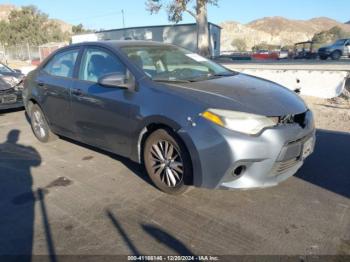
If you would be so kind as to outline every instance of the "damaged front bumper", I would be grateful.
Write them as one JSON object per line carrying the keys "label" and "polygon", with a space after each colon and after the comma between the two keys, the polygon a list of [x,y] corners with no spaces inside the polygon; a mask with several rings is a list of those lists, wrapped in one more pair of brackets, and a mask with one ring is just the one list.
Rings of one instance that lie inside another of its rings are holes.
{"label": "damaged front bumper", "polygon": [[0,90],[0,110],[10,109],[23,107],[22,91],[18,89],[14,88],[9,88],[11,89],[4,90]]}
{"label": "damaged front bumper", "polygon": [[[285,124],[267,129],[257,136],[251,136],[239,133],[214,125],[208,126],[209,124],[202,119],[198,119],[197,126],[202,128],[192,128],[188,130],[194,147],[187,145],[192,156],[194,177],[194,186],[210,188],[241,189],[263,188],[277,185],[296,173],[303,164],[304,160],[313,152],[315,143],[315,131],[312,113],[309,111],[305,113],[306,119],[305,127],[298,124]],[[189,140],[180,132],[185,142]],[[200,132],[204,128],[205,132]]]}

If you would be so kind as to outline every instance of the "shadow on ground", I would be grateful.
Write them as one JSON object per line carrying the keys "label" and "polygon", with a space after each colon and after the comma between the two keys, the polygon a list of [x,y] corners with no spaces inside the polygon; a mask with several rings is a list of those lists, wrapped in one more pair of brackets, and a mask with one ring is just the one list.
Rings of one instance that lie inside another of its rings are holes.
{"label": "shadow on ground", "polygon": [[0,190],[1,194],[0,205],[0,240],[0,255],[10,257],[2,257],[9,261],[31,261],[34,232],[34,220],[35,216],[34,207],[36,201],[40,202],[40,214],[42,218],[46,241],[49,255],[47,261],[56,262],[55,250],[53,241],[44,198],[47,191],[46,189],[40,189],[33,191],[32,186],[33,182],[32,177],[31,168],[40,166],[42,161],[40,155],[34,147],[18,144],[20,131],[15,129],[9,132],[6,141],[0,145]]}
{"label": "shadow on ground", "polygon": [[[152,237],[154,241],[165,246],[171,250],[173,250],[176,254],[183,255],[192,256],[194,255],[190,249],[184,244],[179,240],[164,230],[157,226],[149,224],[141,224],[139,225],[145,233]],[[138,256],[142,255],[139,249],[135,245],[126,232],[114,214],[108,209],[106,212],[107,217],[111,220],[111,222],[116,229],[117,233],[120,235],[132,254]]]}
{"label": "shadow on ground", "polygon": [[0,110],[0,116],[4,116],[6,114],[13,113],[21,111],[25,110],[24,109],[24,107],[19,107],[21,108],[10,109],[6,109]]}
{"label": "shadow on ground", "polygon": [[319,129],[316,134],[316,144],[314,153],[306,160],[304,165],[296,175],[299,178],[345,197],[350,198],[350,133],[337,132],[324,130]]}
{"label": "shadow on ground", "polygon": [[[7,139],[4,143],[0,144],[0,190],[1,194],[0,205],[0,237],[0,255],[31,255],[32,250],[33,234],[34,212],[34,202],[39,199],[39,195],[32,191],[32,181],[31,168],[41,165],[41,157],[35,148],[28,146],[22,145],[18,143],[20,132],[19,130],[11,130],[8,134]],[[27,259],[23,258],[25,262],[31,259]]]}
{"label": "shadow on ground", "polygon": [[142,165],[139,164],[125,157],[117,155],[113,153],[97,148],[93,146],[82,143],[78,141],[73,140],[69,138],[64,137],[60,137],[60,139],[64,140],[73,144],[77,146],[80,146],[99,153],[108,156],[113,159],[121,163],[129,169],[132,173],[136,175],[145,182],[147,183],[156,189],[157,189],[152,182]]}

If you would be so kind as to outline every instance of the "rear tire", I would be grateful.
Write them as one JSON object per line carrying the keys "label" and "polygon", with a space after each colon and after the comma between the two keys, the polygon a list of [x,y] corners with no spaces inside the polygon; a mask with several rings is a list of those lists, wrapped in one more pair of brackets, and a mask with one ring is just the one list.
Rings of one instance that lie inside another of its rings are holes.
{"label": "rear tire", "polygon": [[331,55],[332,60],[339,60],[341,56],[341,52],[339,51],[334,51]]}
{"label": "rear tire", "polygon": [[188,185],[192,183],[192,166],[190,157],[184,145],[171,130],[165,129],[158,129],[149,136],[144,144],[143,157],[145,168],[150,178],[157,188],[166,193],[171,194],[180,194],[184,192],[189,188]]}
{"label": "rear tire", "polygon": [[44,115],[40,107],[36,104],[35,104],[31,106],[30,117],[30,121],[32,129],[33,132],[35,136],[40,142],[45,143],[53,141],[57,139],[58,137],[53,133],[52,133]]}

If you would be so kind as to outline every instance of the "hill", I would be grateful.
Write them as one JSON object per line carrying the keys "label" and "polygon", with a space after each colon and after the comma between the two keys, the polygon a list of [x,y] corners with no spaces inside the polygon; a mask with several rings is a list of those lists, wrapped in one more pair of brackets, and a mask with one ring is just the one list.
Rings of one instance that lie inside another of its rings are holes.
{"label": "hill", "polygon": [[291,45],[297,42],[311,40],[315,33],[328,30],[335,26],[342,28],[345,32],[350,32],[350,24],[345,24],[329,18],[325,17],[314,18],[309,20],[293,20],[282,17],[266,17],[261,19],[255,20],[247,24],[243,24],[233,21],[222,22],[220,25],[223,28],[221,36],[221,50],[233,50],[236,48],[232,44],[233,39],[243,39],[246,43],[248,49],[252,48],[255,45],[265,42],[274,45],[279,45],[283,46],[287,45]]}
{"label": "hill", "polygon": [[[8,18],[12,10],[18,10],[21,8],[11,4],[0,4],[0,21],[8,21]],[[49,21],[51,21],[57,24],[63,32],[71,33],[72,31],[72,25],[65,22],[61,20],[57,19],[49,19]]]}
{"label": "hill", "polygon": [[1,5],[0,6],[0,21],[4,21],[3,20],[7,21],[9,15],[12,10],[16,9],[16,6],[9,4],[3,4]]}

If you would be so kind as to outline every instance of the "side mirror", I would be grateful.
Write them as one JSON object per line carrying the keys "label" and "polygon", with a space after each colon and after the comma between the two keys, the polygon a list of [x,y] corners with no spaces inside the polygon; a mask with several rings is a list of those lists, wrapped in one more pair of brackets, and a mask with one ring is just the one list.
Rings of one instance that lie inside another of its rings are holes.
{"label": "side mirror", "polygon": [[106,87],[115,87],[133,90],[135,89],[135,80],[131,73],[127,72],[126,74],[120,73],[113,73],[105,75],[98,79],[98,84],[99,84]]}

